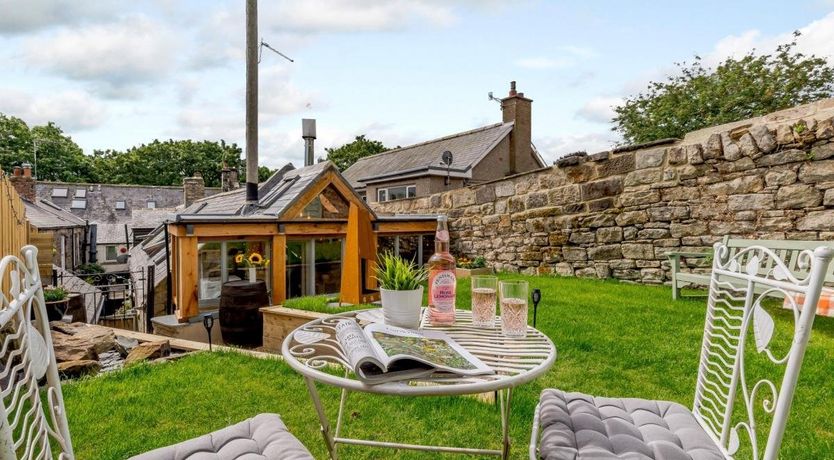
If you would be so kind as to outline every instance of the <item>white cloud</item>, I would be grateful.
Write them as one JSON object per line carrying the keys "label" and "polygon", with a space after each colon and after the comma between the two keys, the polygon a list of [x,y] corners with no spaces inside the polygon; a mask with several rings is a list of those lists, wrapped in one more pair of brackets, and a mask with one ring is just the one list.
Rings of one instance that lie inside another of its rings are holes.
{"label": "white cloud", "polygon": [[616,115],[612,107],[622,104],[623,99],[619,97],[607,97],[597,96],[586,102],[576,113],[577,116],[586,120],[599,123],[610,123],[612,118]]}
{"label": "white cloud", "polygon": [[426,22],[444,27],[454,22],[455,17],[452,8],[448,3],[434,1],[418,0],[307,0],[305,1],[287,1],[276,4],[264,5],[259,11],[268,26],[280,30],[291,30],[303,33],[363,32],[399,29],[417,22]]}
{"label": "white cloud", "polygon": [[145,16],[138,15],[121,19],[116,22],[71,29],[65,29],[53,34],[39,36],[28,39],[25,46],[26,59],[29,63],[59,76],[80,81],[93,83],[96,90],[111,96],[158,79],[174,72],[179,39],[170,28]]}
{"label": "white cloud", "polygon": [[56,26],[77,24],[110,16],[117,10],[118,2],[111,0],[0,0],[0,35],[10,35],[21,34]]}
{"label": "white cloud", "polygon": [[619,136],[615,132],[606,131],[577,134],[571,134],[560,136],[552,136],[533,139],[541,155],[549,162],[567,154],[579,151],[584,151],[590,154],[611,149],[614,144],[619,140]]}
{"label": "white cloud", "polygon": [[[711,65],[715,65],[728,57],[740,57],[755,49],[761,53],[771,53],[778,45],[788,43],[793,40],[792,31],[783,33],[773,36],[765,36],[758,30],[747,30],[739,35],[730,35],[718,41],[713,50],[704,57],[705,62]],[[815,54],[823,57],[834,58],[834,11],[800,29],[801,36],[797,38],[797,50],[806,54]]]}
{"label": "white cloud", "polygon": [[261,114],[270,115],[284,115],[320,109],[327,107],[321,97],[316,94],[302,91],[290,80],[287,68],[280,65],[263,68],[259,73],[259,106]]}
{"label": "white cloud", "polygon": [[34,96],[21,91],[0,88],[0,112],[20,118],[30,125],[41,125],[51,121],[54,122],[66,131],[91,129],[100,126],[105,120],[106,110],[102,103],[85,92],[75,91],[69,91],[53,94]]}

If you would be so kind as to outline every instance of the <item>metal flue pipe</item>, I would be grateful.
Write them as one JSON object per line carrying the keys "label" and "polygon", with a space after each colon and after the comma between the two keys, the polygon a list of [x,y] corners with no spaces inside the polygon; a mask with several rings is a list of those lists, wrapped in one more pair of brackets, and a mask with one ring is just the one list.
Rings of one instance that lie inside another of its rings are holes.
{"label": "metal flue pipe", "polygon": [[258,200],[258,53],[259,49],[257,15],[257,0],[246,0],[246,117],[245,121],[246,153],[246,200],[248,204],[256,204]]}

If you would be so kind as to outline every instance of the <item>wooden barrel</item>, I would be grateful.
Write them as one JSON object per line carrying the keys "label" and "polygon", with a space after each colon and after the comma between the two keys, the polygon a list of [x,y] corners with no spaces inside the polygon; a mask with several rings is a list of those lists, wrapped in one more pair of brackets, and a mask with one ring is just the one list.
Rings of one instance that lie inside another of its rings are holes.
{"label": "wooden barrel", "polygon": [[230,281],[223,284],[221,292],[219,310],[219,319],[222,336],[226,344],[256,347],[262,345],[263,335],[263,319],[259,309],[269,305],[269,301],[265,281],[252,282],[244,281]]}

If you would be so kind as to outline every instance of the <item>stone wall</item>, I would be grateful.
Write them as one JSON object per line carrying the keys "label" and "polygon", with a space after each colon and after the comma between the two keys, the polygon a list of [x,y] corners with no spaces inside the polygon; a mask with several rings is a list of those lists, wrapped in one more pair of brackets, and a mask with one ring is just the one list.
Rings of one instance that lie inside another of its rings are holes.
{"label": "stone wall", "polygon": [[454,252],[470,257],[484,255],[497,269],[530,273],[552,273],[658,283],[669,281],[668,251],[704,251],[727,234],[745,238],[823,240],[834,240],[834,98],[752,119],[697,131],[686,135],[684,139],[616,149],[587,156],[574,156],[560,159],[555,166],[475,186],[419,198],[372,204],[379,213],[445,213],[449,215]]}

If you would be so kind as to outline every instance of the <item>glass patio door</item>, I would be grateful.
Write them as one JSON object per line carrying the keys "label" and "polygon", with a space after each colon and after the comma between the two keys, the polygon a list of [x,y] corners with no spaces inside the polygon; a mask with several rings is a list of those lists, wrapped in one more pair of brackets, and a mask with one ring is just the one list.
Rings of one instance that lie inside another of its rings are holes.
{"label": "glass patio door", "polygon": [[286,292],[287,298],[311,295],[330,294],[338,293],[340,289],[343,251],[343,238],[315,238],[313,239],[288,239],[287,244],[286,269]]}

